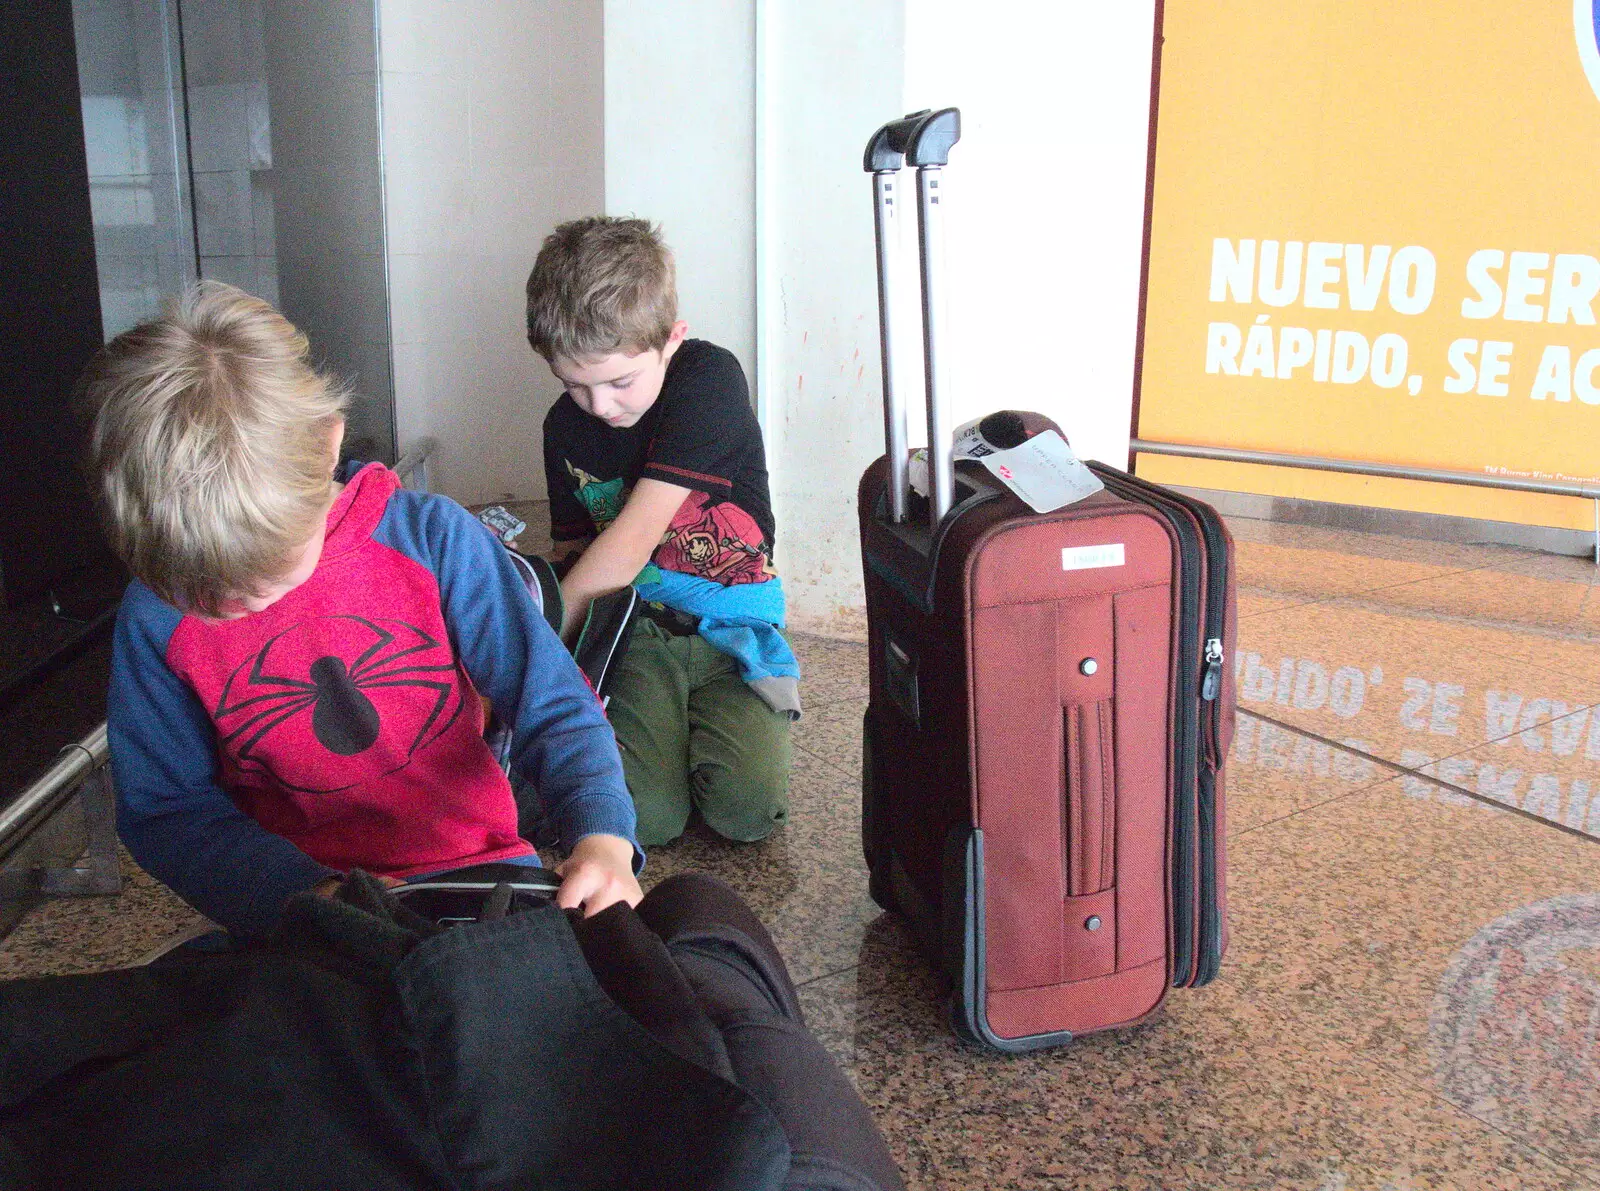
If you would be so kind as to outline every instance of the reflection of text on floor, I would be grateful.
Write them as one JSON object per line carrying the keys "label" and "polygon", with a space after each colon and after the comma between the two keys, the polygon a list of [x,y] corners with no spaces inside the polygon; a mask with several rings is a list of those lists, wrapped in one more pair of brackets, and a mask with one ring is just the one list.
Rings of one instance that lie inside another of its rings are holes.
{"label": "reflection of text on floor", "polygon": [[[1390,714],[1405,731],[1420,739],[1389,758],[1404,768],[1423,771],[1440,781],[1587,833],[1600,835],[1600,706],[1573,708],[1564,700],[1535,693],[1474,686],[1470,683],[1412,676],[1386,683],[1383,666],[1338,665],[1315,658],[1284,657],[1270,663],[1257,653],[1236,652],[1235,674],[1241,707],[1270,715],[1276,707],[1333,717],[1320,723],[1315,715],[1300,726],[1362,752],[1379,753],[1369,741],[1345,735],[1339,728],[1375,730]],[[1383,772],[1368,760],[1271,723],[1242,718],[1231,755],[1234,763],[1365,784],[1381,779]],[[1406,793],[1416,798],[1495,809],[1462,794],[1413,775],[1402,780]],[[1463,737],[1463,722],[1482,714],[1482,740],[1506,755],[1486,760],[1470,741],[1452,748],[1449,739]],[[1556,765],[1564,772],[1550,772],[1554,758],[1570,759]]]}

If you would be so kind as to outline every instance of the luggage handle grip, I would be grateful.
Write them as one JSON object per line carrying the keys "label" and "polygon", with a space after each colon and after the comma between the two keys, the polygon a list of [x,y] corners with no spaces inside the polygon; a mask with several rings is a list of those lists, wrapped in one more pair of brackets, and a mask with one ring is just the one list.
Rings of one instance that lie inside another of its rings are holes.
{"label": "luggage handle grip", "polygon": [[947,165],[950,148],[960,140],[960,115],[957,107],[937,110],[924,109],[883,125],[869,141],[864,160],[864,169],[868,172],[898,171],[905,163],[914,167]]}

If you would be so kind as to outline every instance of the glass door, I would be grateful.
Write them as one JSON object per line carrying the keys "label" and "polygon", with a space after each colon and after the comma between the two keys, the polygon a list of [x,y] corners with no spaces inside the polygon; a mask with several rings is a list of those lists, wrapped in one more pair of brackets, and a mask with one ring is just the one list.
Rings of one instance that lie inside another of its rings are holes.
{"label": "glass door", "polygon": [[103,329],[107,339],[159,312],[163,299],[180,291],[198,276],[190,193],[187,135],[183,122],[183,82],[175,0],[73,0],[73,10]]}
{"label": "glass door", "polygon": [[396,453],[379,126],[380,85],[374,0],[73,0],[104,329],[107,338],[158,312],[163,302],[199,277],[231,283],[274,304],[310,337],[317,363],[354,387],[346,453],[393,462]]}

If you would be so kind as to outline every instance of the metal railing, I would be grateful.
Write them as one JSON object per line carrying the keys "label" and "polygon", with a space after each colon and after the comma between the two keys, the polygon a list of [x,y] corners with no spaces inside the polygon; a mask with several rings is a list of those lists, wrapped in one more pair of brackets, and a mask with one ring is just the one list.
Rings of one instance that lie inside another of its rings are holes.
{"label": "metal railing", "polygon": [[423,492],[431,491],[429,480],[428,466],[429,460],[436,448],[436,441],[430,438],[424,438],[415,443],[396,463],[393,468],[404,486],[410,489]]}
{"label": "metal railing", "polygon": [[1592,500],[1595,512],[1595,563],[1600,567],[1600,484],[1571,481],[1526,479],[1519,477],[1425,468],[1220,447],[1167,443],[1136,438],[1129,443],[1133,452],[1364,475],[1537,493]]}
{"label": "metal railing", "polygon": [[41,867],[8,873],[0,883],[0,895],[41,893],[67,897],[120,893],[121,880],[116,848],[114,797],[108,765],[107,727],[103,722],[79,741],[63,749],[47,771],[0,811],[0,859],[7,858],[75,796],[82,798],[88,847],[84,857],[70,868]]}

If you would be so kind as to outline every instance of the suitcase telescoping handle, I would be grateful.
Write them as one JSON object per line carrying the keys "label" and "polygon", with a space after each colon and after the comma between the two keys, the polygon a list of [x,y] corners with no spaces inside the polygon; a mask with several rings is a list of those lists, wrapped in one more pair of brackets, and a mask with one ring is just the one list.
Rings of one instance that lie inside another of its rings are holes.
{"label": "suitcase telescoping handle", "polygon": [[943,233],[939,175],[960,135],[959,109],[917,112],[882,126],[868,142],[863,167],[873,176],[886,446],[889,471],[889,510],[891,522],[905,522],[909,500],[905,403],[894,381],[893,315],[897,300],[894,285],[899,239],[895,193],[898,176],[905,163],[916,168],[922,328],[929,447],[930,533],[934,533],[954,499],[953,439],[940,347],[945,337]]}

